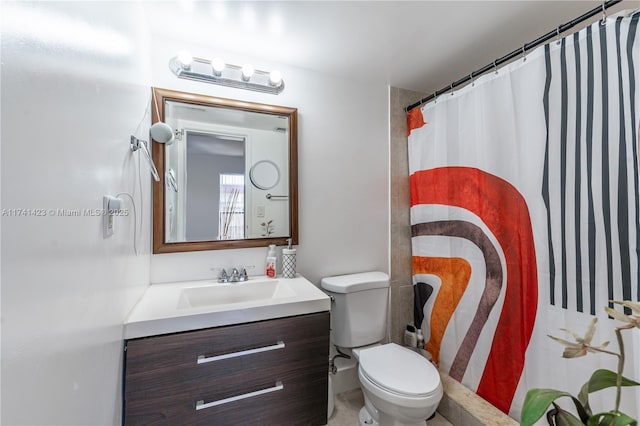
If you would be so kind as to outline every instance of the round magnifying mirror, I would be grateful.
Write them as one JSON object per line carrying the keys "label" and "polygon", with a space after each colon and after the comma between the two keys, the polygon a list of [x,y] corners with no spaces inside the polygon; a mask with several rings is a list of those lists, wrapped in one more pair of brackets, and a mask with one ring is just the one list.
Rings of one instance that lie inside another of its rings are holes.
{"label": "round magnifying mirror", "polygon": [[167,124],[163,122],[157,122],[152,125],[150,129],[150,133],[152,137],[155,141],[159,143],[163,143],[168,145],[172,143],[174,138],[174,133],[172,128]]}
{"label": "round magnifying mirror", "polygon": [[278,183],[280,178],[280,174],[278,166],[270,160],[262,160],[257,162],[251,167],[249,175],[252,184],[258,189],[267,190],[275,187]]}

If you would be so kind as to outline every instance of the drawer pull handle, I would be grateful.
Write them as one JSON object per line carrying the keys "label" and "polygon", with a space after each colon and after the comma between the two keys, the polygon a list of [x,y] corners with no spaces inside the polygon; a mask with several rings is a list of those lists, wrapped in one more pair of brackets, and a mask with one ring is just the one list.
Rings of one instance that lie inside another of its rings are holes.
{"label": "drawer pull handle", "polygon": [[216,361],[243,356],[263,352],[285,348],[285,343],[282,341],[278,341],[277,344],[273,345],[246,350],[224,354],[210,357],[206,357],[205,355],[199,355],[197,358],[197,364],[201,364]]}
{"label": "drawer pull handle", "polygon": [[235,396],[214,401],[207,403],[206,404],[203,400],[197,401],[195,407],[196,411],[236,401],[269,393],[282,390],[284,387],[283,382],[279,381],[275,383],[275,386],[268,388],[255,391]]}

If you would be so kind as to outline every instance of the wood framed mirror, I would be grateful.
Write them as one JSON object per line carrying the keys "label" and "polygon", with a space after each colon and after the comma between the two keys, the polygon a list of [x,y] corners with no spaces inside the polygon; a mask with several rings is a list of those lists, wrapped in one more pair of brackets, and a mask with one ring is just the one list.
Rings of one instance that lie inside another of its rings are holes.
{"label": "wood framed mirror", "polygon": [[152,153],[161,180],[153,183],[153,253],[163,253],[256,247],[265,247],[270,244],[285,245],[288,238],[298,245],[297,140],[297,108],[255,103],[152,87],[152,122],[164,122],[172,128],[175,137],[171,143],[163,144],[153,141]]}

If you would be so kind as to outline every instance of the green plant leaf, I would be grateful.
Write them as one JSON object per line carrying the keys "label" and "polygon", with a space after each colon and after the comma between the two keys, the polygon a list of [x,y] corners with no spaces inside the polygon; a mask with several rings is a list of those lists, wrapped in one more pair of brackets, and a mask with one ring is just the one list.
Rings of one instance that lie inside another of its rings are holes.
{"label": "green plant leaf", "polygon": [[[607,388],[616,386],[617,373],[606,369],[599,369],[594,372],[589,380],[583,387],[579,395],[583,394],[584,389],[588,393],[592,393]],[[640,383],[622,376],[621,386],[638,386]]]}
{"label": "green plant leaf", "polygon": [[625,414],[620,412],[615,413],[613,412],[602,412],[594,415],[590,417],[587,423],[588,426],[637,426],[637,421]]}
{"label": "green plant leaf", "polygon": [[554,417],[556,426],[584,426],[583,422],[568,411],[564,410],[554,403],[555,411]]}
{"label": "green plant leaf", "polygon": [[[581,402],[570,394],[569,393],[552,389],[545,389],[536,388],[528,390],[523,406],[521,416],[521,426],[531,426],[543,416],[551,404],[557,399],[564,396],[572,399],[577,409],[581,419],[586,420],[588,416]],[[585,423],[577,423],[581,424]]]}
{"label": "green plant leaf", "polygon": [[[611,370],[599,369],[594,372],[589,380],[582,387],[577,397],[587,412],[588,415],[591,415],[591,409],[588,400],[588,394],[611,387],[616,387],[616,382],[617,374]],[[627,378],[622,377],[622,386],[636,386],[640,385],[639,383]]]}

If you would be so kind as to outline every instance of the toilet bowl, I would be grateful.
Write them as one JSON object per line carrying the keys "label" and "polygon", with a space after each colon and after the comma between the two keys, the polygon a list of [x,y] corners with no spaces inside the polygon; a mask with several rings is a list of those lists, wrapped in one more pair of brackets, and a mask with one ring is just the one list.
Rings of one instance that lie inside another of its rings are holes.
{"label": "toilet bowl", "polygon": [[365,399],[365,404],[360,413],[360,422],[364,425],[399,426],[424,426],[426,421],[435,411],[443,395],[443,390],[438,371],[428,360],[413,351],[392,343],[361,350],[358,354],[359,358],[358,375]]}
{"label": "toilet bowl", "polygon": [[322,278],[320,287],[332,297],[331,318],[331,341],[336,347],[351,351],[358,361],[358,377],[365,400],[365,406],[360,410],[360,425],[401,426],[424,426],[426,421],[435,411],[443,395],[443,390],[438,371],[428,360],[416,352],[393,343],[381,345],[380,342],[385,338],[389,289],[389,276],[382,272],[367,272],[361,273]]}

